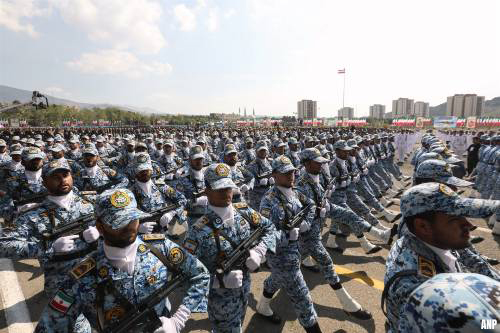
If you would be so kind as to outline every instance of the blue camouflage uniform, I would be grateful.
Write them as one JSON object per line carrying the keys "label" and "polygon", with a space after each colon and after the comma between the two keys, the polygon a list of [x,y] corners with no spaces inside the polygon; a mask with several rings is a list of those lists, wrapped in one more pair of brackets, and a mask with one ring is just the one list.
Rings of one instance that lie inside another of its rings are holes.
{"label": "blue camouflage uniform", "polygon": [[[451,250],[450,253],[456,258],[455,267],[450,267],[425,243],[406,228],[399,239],[391,248],[386,264],[386,271],[384,279],[385,286],[382,298],[386,304],[388,322],[391,332],[399,332],[399,319],[410,294],[413,290],[430,278],[440,273],[446,273],[455,271],[479,273],[500,281],[500,275],[488,264],[486,260],[468,248],[457,250]],[[500,201],[473,199],[462,199],[446,185],[438,183],[425,183],[413,187],[406,191],[401,198],[401,210],[404,218],[430,211],[438,211],[452,215],[470,217],[485,217],[491,215],[500,208]]]}
{"label": "blue camouflage uniform", "polygon": [[[244,267],[234,267],[243,271],[243,282],[241,288],[226,288],[214,285],[217,278],[215,273],[219,259],[228,256],[236,246],[249,237],[256,228],[264,228],[264,233],[260,241],[271,252],[275,252],[276,242],[276,230],[270,221],[251,208],[245,203],[236,203],[232,205],[234,214],[233,223],[226,223],[210,208],[189,230],[186,236],[184,244],[185,249],[197,257],[208,269],[211,274],[211,279],[208,303],[208,310],[209,318],[213,326],[213,332],[240,332],[242,328],[250,291],[250,272]],[[234,184],[230,178],[230,169],[228,165],[220,163],[209,166],[205,171],[205,179],[212,189],[235,188]]]}
{"label": "blue camouflage uniform", "polygon": [[[156,210],[160,209],[167,205],[173,204],[177,204],[180,206],[174,210],[176,219],[172,219],[168,224],[174,224],[177,220],[181,224],[185,222],[186,218],[184,214],[184,209],[187,203],[185,196],[180,191],[176,191],[169,185],[165,184],[163,180],[154,181],[150,180],[151,184],[150,193],[145,193],[138,184],[138,181],[133,182],[129,189],[133,192],[140,209],[146,212],[151,213]],[[136,156],[135,167],[136,173],[137,173],[143,170],[152,170],[151,161],[146,153],[141,153]]]}
{"label": "blue camouflage uniform", "polygon": [[[129,310],[140,303],[154,292],[167,285],[169,278],[181,274],[187,287],[180,307],[188,308],[188,312],[204,312],[208,289],[209,275],[202,263],[186,251],[160,234],[140,235],[131,246],[136,248],[136,257],[132,275],[126,270],[118,270],[106,256],[104,242],[100,242],[97,250],[85,258],[71,269],[68,279],[61,286],[42,314],[35,332],[70,332],[76,317],[82,312],[95,330],[105,331],[119,322],[121,318],[126,318]],[[97,199],[96,214],[103,223],[114,229],[124,228],[129,222],[148,216],[138,209],[132,193],[124,188],[104,191]],[[165,297],[153,308],[158,316],[165,316],[171,310],[169,300]]]}
{"label": "blue camouflage uniform", "polygon": [[[255,179],[254,188],[250,191],[249,196],[249,204],[252,208],[257,209],[259,208],[261,199],[264,195],[269,189],[271,185],[268,180],[267,185],[260,185],[260,176],[271,173],[272,171],[271,165],[267,158],[264,160],[258,159],[260,158],[255,158],[252,162],[246,165],[246,169],[252,174]],[[257,144],[256,150],[263,149],[269,150],[268,149],[264,141],[259,141]]]}
{"label": "blue camouflage uniform", "polygon": [[[306,172],[297,182],[297,190],[307,197],[313,199],[317,208],[316,214],[312,222],[310,230],[302,233],[299,239],[301,256],[304,257],[311,255],[313,259],[317,261],[325,278],[331,286],[341,281],[336,273],[332,260],[322,243],[321,238],[321,233],[323,225],[323,221],[320,215],[320,210],[325,207],[325,214],[328,206],[324,187],[313,179],[310,174]],[[322,157],[317,149],[313,148],[308,148],[301,152],[302,160],[314,160],[320,163],[326,163],[329,161]]]}
{"label": "blue camouflage uniform", "polygon": [[410,295],[401,314],[398,330],[401,333],[453,332],[469,333],[492,332],[498,332],[498,307],[500,296],[500,283],[486,276],[473,273],[443,273],[437,275],[418,286]]}
{"label": "blue camouflage uniform", "polygon": [[[314,201],[308,198],[300,192],[293,190],[293,196],[288,197],[283,194],[277,186],[273,186],[266,194],[262,200],[260,207],[261,214],[266,217],[274,224],[280,235],[276,249],[276,253],[270,253],[267,255],[268,263],[271,268],[271,274],[264,282],[264,295],[274,295],[279,289],[283,288],[291,300],[296,314],[300,323],[304,327],[312,327],[316,322],[317,315],[314,308],[311,296],[300,269],[300,262],[301,256],[299,250],[299,245],[297,241],[289,240],[289,234],[284,225],[309,204],[314,204]],[[273,161],[273,170],[282,173],[286,173],[295,169],[290,161],[287,157],[283,156]],[[310,225],[314,225],[315,207],[312,206],[305,219]],[[304,251],[313,249],[308,246],[309,239],[305,241]],[[311,251],[312,255],[319,254],[319,251]],[[326,261],[322,262],[327,267],[326,258],[322,258]],[[313,227],[317,230],[318,226]]]}
{"label": "blue camouflage uniform", "polygon": [[[339,230],[339,223],[347,225],[357,237],[361,237],[363,232],[369,231],[372,225],[356,214],[347,203],[347,191],[351,181],[351,178],[345,161],[335,157],[330,165],[330,175],[336,180],[334,181],[335,189],[330,198],[332,206],[330,212],[331,221],[330,232],[332,234],[337,234]],[[351,150],[351,149],[344,140],[339,140],[334,145],[335,149]]]}

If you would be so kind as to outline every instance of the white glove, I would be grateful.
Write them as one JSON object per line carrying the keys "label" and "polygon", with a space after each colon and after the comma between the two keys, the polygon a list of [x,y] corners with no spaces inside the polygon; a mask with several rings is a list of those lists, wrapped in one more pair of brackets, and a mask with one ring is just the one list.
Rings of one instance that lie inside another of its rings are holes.
{"label": "white glove", "polygon": [[195,205],[200,206],[206,206],[208,204],[208,200],[206,196],[202,196],[198,198],[197,197],[195,204]]}
{"label": "white glove", "polygon": [[231,271],[225,275],[224,274],[223,280],[225,288],[229,289],[233,289],[242,287],[243,276],[243,272],[240,270],[233,270],[235,271]]}
{"label": "white glove", "polygon": [[320,218],[324,218],[325,217],[327,212],[326,208],[322,207],[324,208],[321,208],[320,213]]}
{"label": "white glove", "polygon": [[266,178],[264,178],[260,180],[259,183],[260,186],[266,186],[268,183],[268,179]]}
{"label": "white glove", "polygon": [[175,215],[175,212],[173,211],[172,211],[165,213],[160,219],[160,225],[163,227],[167,227],[167,226],[172,219]]}
{"label": "white glove", "polygon": [[75,249],[74,240],[80,237],[77,235],[69,235],[71,236],[66,236],[58,238],[53,244],[54,251],[57,253],[60,253],[69,252]]}
{"label": "white glove", "polygon": [[155,225],[158,223],[154,222],[146,222],[139,225],[138,232],[144,234],[148,234],[152,233],[153,230]]}
{"label": "white glove", "polygon": [[176,312],[171,318],[164,317],[162,316],[159,318],[162,323],[161,327],[154,331],[154,333],[178,333],[185,327],[185,322],[189,319],[191,312],[188,308],[183,305],[181,305]]}
{"label": "white glove", "polygon": [[94,242],[99,238],[100,234],[96,227],[92,226],[89,227],[89,228],[84,231],[83,232],[83,236],[84,240],[88,243],[90,243]]}
{"label": "white glove", "polygon": [[331,207],[328,201],[325,203],[324,209],[325,207],[327,213],[328,212],[331,210]]}
{"label": "white glove", "polygon": [[299,228],[300,233],[303,233],[309,231],[311,226],[310,227],[310,223],[306,221],[302,221]]}
{"label": "white glove", "polygon": [[368,175],[369,171],[368,169],[364,169],[363,172],[364,175]]}
{"label": "white glove", "polygon": [[270,185],[274,185],[275,183],[275,181],[273,177],[270,177],[269,179],[269,183]]}
{"label": "white glove", "polygon": [[332,190],[328,190],[325,195],[326,195],[327,198],[331,198],[333,191]]}
{"label": "white glove", "polygon": [[296,241],[298,239],[299,233],[299,228],[293,228],[293,229],[289,231],[289,240],[292,241]]}
{"label": "white glove", "polygon": [[342,188],[347,186],[347,182],[346,181],[342,181],[340,185],[341,189]]}
{"label": "white glove", "polygon": [[347,180],[347,183],[346,183],[348,187],[351,183],[351,179],[349,177]]}
{"label": "white glove", "polygon": [[247,184],[243,184],[240,188],[240,192],[243,193],[247,192],[249,189],[248,185]]}
{"label": "white glove", "polygon": [[166,181],[167,180],[173,180],[174,178],[174,174],[172,173],[168,174],[165,176]]}
{"label": "white glove", "polygon": [[264,243],[258,243],[260,244],[249,250],[249,256],[247,259],[245,263],[247,267],[248,267],[250,271],[255,271],[260,266],[262,259],[265,255],[267,251],[267,248]]}
{"label": "white glove", "polygon": [[354,179],[354,183],[355,183],[359,182],[360,178],[360,177],[359,173],[358,175],[356,175]]}

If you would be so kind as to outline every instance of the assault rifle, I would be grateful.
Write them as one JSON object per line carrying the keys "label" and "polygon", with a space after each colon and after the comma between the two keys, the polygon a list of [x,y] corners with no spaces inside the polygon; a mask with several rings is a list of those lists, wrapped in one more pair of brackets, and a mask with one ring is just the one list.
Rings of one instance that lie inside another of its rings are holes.
{"label": "assault rifle", "polygon": [[315,204],[311,203],[304,208],[295,215],[291,220],[286,223],[285,222],[284,229],[288,231],[289,231],[295,228],[298,228],[311,209],[314,205]]}
{"label": "assault rifle", "polygon": [[216,274],[221,276],[235,269],[245,269],[245,262],[249,255],[250,249],[256,246],[259,242],[264,232],[263,227],[259,227],[253,231],[251,235],[242,242],[234,249],[232,250],[230,254],[218,262],[215,269]]}
{"label": "assault rifle", "polygon": [[162,301],[164,301],[171,292],[175,290],[187,279],[181,274],[177,274],[169,281],[165,283],[165,285],[155,291],[126,314],[117,325],[106,331],[110,333],[140,333],[138,332],[152,333],[162,325],[162,324],[155,310],[155,306]]}
{"label": "assault rifle", "polygon": [[52,241],[58,238],[65,236],[71,235],[80,234],[89,227],[91,223],[95,220],[94,213],[90,213],[80,217],[72,222],[63,224],[54,228],[51,232],[46,232],[42,233],[42,236],[45,241]]}
{"label": "assault rifle", "polygon": [[[181,206],[177,203],[175,204],[167,205],[163,207],[153,211],[148,214],[152,215],[144,218],[139,221],[141,224],[147,222],[158,222],[163,215],[180,207]],[[162,227],[158,224],[154,227],[153,232],[154,233],[158,232],[162,232]]]}

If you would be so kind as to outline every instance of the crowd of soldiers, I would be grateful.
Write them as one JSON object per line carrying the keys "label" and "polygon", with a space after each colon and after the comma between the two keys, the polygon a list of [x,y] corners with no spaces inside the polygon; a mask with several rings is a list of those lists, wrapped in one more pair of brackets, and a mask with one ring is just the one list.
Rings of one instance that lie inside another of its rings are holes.
{"label": "crowd of soldiers", "polygon": [[[496,259],[482,256],[470,242],[470,232],[475,228],[465,217],[487,218],[494,235],[500,235],[500,135],[478,133],[478,163],[464,180],[466,165],[447,143],[432,133],[346,128],[214,129],[143,128],[114,131],[59,130],[25,132],[22,136],[4,131],[0,144],[0,177],[4,186],[0,193],[0,209],[4,224],[0,236],[0,256],[15,259],[37,258],[44,274],[45,292],[50,300],[38,322],[36,332],[180,332],[193,312],[208,312],[212,332],[241,332],[248,302],[252,273],[265,264],[271,273],[264,281],[256,309],[261,319],[277,325],[283,320],[271,306],[273,297],[281,288],[288,296],[301,326],[308,332],[321,332],[310,291],[302,273],[303,268],[323,275],[347,316],[366,321],[373,317],[341,284],[329,251],[344,252],[337,239],[354,234],[366,256],[379,252],[384,244],[392,245],[387,261],[382,306],[387,315],[386,327],[389,332],[443,331],[449,324],[460,332],[471,332],[479,319],[497,319],[500,295],[499,274],[492,266]],[[449,308],[428,305],[427,298],[437,305],[436,286],[456,291],[446,293]],[[399,165],[408,157],[414,167],[413,177],[402,175]],[[182,295],[181,305],[174,311],[167,296],[172,292]],[[462,197],[464,188],[472,188],[482,199]],[[487,294],[491,302],[472,302],[482,292]],[[328,237],[322,242],[322,229],[328,224]],[[400,205],[401,213],[386,208],[393,204]],[[446,282],[463,286],[452,288]],[[462,319],[452,323],[454,315]]]}

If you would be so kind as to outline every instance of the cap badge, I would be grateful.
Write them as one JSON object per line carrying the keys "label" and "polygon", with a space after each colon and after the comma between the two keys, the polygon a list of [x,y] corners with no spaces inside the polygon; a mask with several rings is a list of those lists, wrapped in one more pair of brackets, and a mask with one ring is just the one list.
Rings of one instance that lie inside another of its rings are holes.
{"label": "cap badge", "polygon": [[122,208],[126,207],[130,204],[131,200],[131,199],[127,193],[123,191],[117,191],[112,194],[111,199],[111,203],[114,207],[118,208]]}

